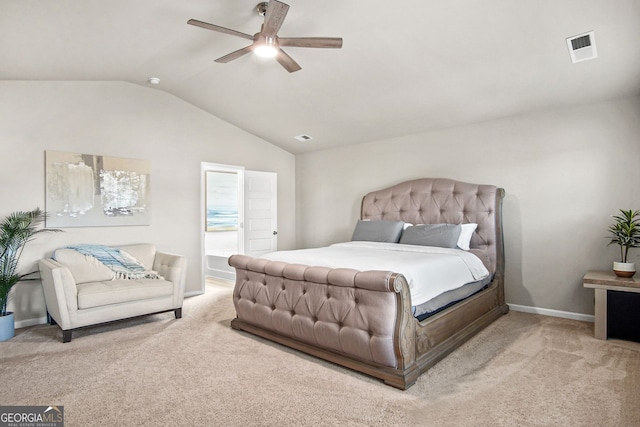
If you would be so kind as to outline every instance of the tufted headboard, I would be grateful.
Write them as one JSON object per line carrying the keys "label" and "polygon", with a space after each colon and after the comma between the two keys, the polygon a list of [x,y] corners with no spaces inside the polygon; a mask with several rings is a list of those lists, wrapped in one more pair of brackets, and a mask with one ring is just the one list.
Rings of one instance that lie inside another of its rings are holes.
{"label": "tufted headboard", "polygon": [[501,209],[504,190],[491,185],[478,185],[446,179],[424,178],[401,183],[388,188],[369,193],[362,199],[361,218],[375,220],[400,220],[414,224],[430,224],[447,223],[452,224],[477,223],[478,226],[472,237],[470,245],[471,251],[479,257],[490,272],[503,275],[504,263]]}

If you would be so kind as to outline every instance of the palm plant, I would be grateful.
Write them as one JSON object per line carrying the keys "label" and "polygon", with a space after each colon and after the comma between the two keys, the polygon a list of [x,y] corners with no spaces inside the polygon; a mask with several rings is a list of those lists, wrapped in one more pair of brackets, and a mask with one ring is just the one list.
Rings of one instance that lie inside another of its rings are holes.
{"label": "palm plant", "polygon": [[23,280],[32,280],[27,277],[35,273],[35,271],[23,274],[18,273],[18,264],[25,246],[30,241],[39,233],[53,231],[62,231],[55,229],[38,229],[37,226],[44,221],[46,214],[41,209],[37,208],[31,211],[20,211],[12,213],[5,218],[0,224],[0,316],[7,316],[7,306],[9,293],[14,285]]}
{"label": "palm plant", "polygon": [[607,229],[610,233],[610,240],[609,245],[613,244],[617,244],[620,246],[621,256],[621,262],[626,264],[629,249],[632,248],[640,247],[640,211],[627,210],[620,209],[620,214],[613,216],[615,222]]}

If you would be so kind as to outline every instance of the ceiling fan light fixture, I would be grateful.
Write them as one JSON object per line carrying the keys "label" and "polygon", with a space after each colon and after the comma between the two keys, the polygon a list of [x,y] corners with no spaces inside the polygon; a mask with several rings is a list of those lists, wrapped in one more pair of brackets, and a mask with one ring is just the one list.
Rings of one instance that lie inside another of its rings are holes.
{"label": "ceiling fan light fixture", "polygon": [[253,51],[258,56],[265,58],[272,58],[277,55],[278,51],[276,44],[275,39],[270,37],[266,37],[264,42],[255,44]]}
{"label": "ceiling fan light fixture", "polygon": [[279,38],[278,34],[289,9],[289,5],[277,0],[269,0],[269,2],[264,1],[258,4],[256,8],[260,16],[264,16],[264,21],[259,32],[252,35],[194,19],[189,19],[186,24],[197,26],[202,28],[243,38],[253,42],[249,45],[216,59],[216,63],[227,63],[252,52],[259,56],[275,58],[278,63],[290,73],[301,70],[300,65],[284,51],[279,47],[334,48],[342,48],[342,38],[330,37],[295,37]]}
{"label": "ceiling fan light fixture", "polygon": [[254,52],[257,56],[265,58],[271,58],[276,56],[278,51],[277,50],[274,46],[268,45],[259,45],[254,48]]}

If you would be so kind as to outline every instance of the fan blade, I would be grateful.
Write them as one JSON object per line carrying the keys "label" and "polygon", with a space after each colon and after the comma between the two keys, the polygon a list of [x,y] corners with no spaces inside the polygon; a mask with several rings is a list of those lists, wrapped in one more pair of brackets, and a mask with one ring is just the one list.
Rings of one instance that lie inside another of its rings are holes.
{"label": "fan blade", "polygon": [[290,73],[297,71],[301,69],[300,65],[281,49],[280,48],[276,58],[276,60]]}
{"label": "fan blade", "polygon": [[252,40],[255,38],[253,36],[240,32],[223,27],[201,21],[193,19],[191,19],[186,23],[196,26],[210,30],[219,32],[240,37],[250,40]]}
{"label": "fan blade", "polygon": [[253,45],[251,45],[235,51],[231,53],[221,57],[215,60],[215,62],[222,63],[226,63],[236,59],[247,54],[248,53],[252,51]]}
{"label": "fan blade", "polygon": [[271,0],[268,5],[263,26],[261,33],[266,37],[275,37],[281,26],[287,14],[289,7],[288,5],[276,0]]}
{"label": "fan blade", "polygon": [[281,46],[296,47],[319,48],[341,48],[343,42],[342,38],[313,37],[306,38],[278,38],[278,41]]}

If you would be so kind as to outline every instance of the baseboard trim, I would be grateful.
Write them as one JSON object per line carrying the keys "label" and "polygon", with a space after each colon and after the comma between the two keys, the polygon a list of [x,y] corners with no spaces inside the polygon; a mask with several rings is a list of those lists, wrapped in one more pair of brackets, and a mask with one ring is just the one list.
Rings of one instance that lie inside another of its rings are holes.
{"label": "baseboard trim", "polygon": [[592,315],[562,311],[551,309],[542,308],[512,304],[508,304],[509,308],[514,311],[527,313],[544,315],[548,316],[564,318],[574,320],[590,322],[594,322],[596,316]]}
{"label": "baseboard trim", "polygon": [[[577,313],[528,306],[513,304],[508,304],[509,308],[514,311],[535,314],[564,318],[581,321],[594,322],[596,316]],[[47,316],[38,318],[20,320],[15,322],[15,328],[22,328],[47,323]],[[185,297],[197,296],[205,293],[201,291],[193,291],[191,292],[185,293]]]}
{"label": "baseboard trim", "polygon": [[14,325],[16,329],[21,328],[38,325],[41,324],[46,324],[47,322],[47,318],[45,315],[45,317],[29,319],[24,319],[19,321],[15,321]]}

